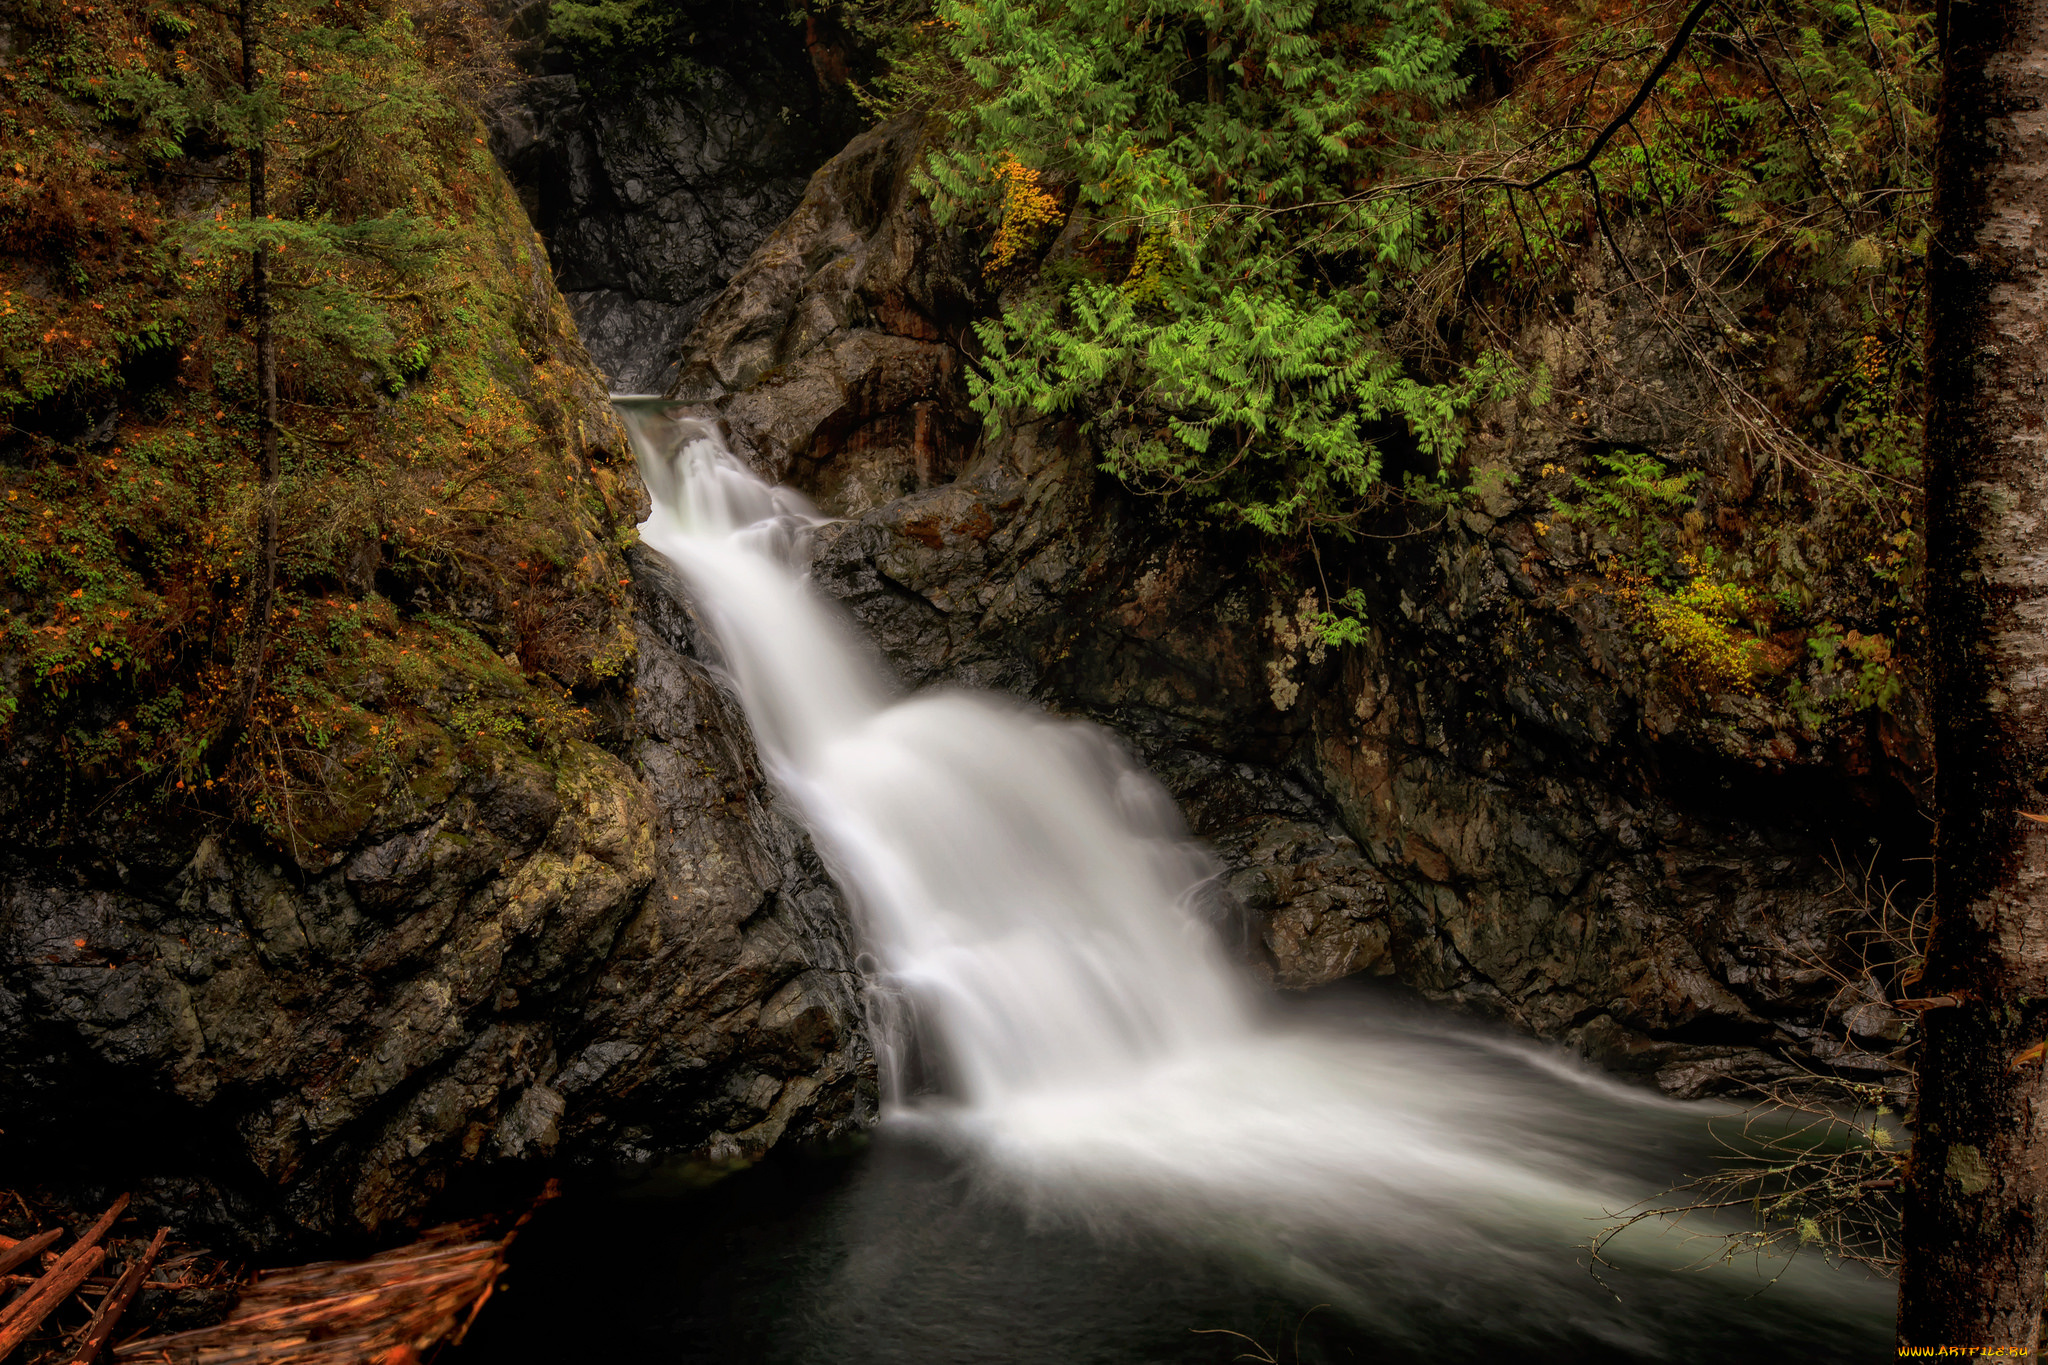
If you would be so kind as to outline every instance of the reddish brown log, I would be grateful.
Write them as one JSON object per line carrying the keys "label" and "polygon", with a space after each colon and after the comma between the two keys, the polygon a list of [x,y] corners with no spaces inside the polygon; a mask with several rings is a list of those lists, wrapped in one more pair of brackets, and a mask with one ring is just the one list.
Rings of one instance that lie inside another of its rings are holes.
{"label": "reddish brown log", "polygon": [[74,1257],[76,1247],[16,1303],[9,1306],[7,1319],[0,1326],[0,1359],[4,1359],[36,1330],[47,1316],[75,1291],[106,1254],[104,1247],[90,1246]]}
{"label": "reddish brown log", "polygon": [[264,1273],[245,1292],[228,1320],[209,1327],[121,1345],[112,1354],[126,1365],[151,1365],[172,1361],[222,1365],[404,1365],[462,1336],[503,1271],[506,1247],[526,1220],[522,1218],[499,1240],[474,1240],[482,1224],[456,1224],[428,1231],[418,1243],[357,1262],[325,1262]]}
{"label": "reddish brown log", "polygon": [[91,1365],[111,1337],[123,1313],[138,1292],[161,1251],[168,1236],[168,1228],[159,1228],[142,1255],[127,1271],[102,1303],[73,1359],[73,1365]]}
{"label": "reddish brown log", "polygon": [[64,1231],[62,1227],[55,1227],[16,1243],[0,1254],[0,1275],[12,1271],[55,1243]]}

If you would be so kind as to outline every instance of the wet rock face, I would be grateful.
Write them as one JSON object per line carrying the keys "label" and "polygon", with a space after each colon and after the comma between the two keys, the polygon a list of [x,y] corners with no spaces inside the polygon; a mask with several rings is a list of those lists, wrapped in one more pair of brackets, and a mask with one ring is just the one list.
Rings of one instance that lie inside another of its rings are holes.
{"label": "wet rock face", "polygon": [[[754,14],[746,41],[710,29],[739,22],[706,15],[705,61],[693,61],[688,81],[666,75],[648,87],[628,72],[538,74],[496,92],[489,109],[492,151],[520,191],[593,359],[616,392],[662,392],[675,378],[673,359],[692,324],[754,250],[799,203],[808,175],[852,134],[844,94],[826,86],[816,59],[777,16]],[[515,37],[537,27],[526,43],[535,66],[545,45],[545,6],[523,10],[512,26]]]}
{"label": "wet rock face", "polygon": [[698,658],[701,637],[669,567],[655,555],[637,550],[634,569],[650,609],[643,617],[635,702],[639,732],[631,757],[654,806],[655,879],[592,988],[558,1086],[574,1110],[563,1126],[567,1142],[604,1151],[616,1160],[643,1161],[683,1148],[717,1159],[758,1156],[783,1138],[818,1141],[873,1122],[878,1098],[847,909],[803,830],[781,804],[762,771],[743,712]]}
{"label": "wet rock face", "polygon": [[678,376],[668,392],[729,432],[736,452],[773,478],[803,487],[830,513],[847,516],[952,479],[979,423],[966,402],[963,351],[970,321],[986,305],[977,263],[956,237],[938,230],[908,177],[925,140],[922,121],[904,117],[853,140],[812,183],[796,211],[766,241],[703,316],[679,354]]}
{"label": "wet rock face", "polygon": [[621,105],[590,99],[572,75],[541,76],[500,93],[491,122],[493,150],[512,175],[549,250],[556,276],[594,361],[618,392],[658,391],[671,377],[666,363],[699,313],[801,196],[808,159],[772,106],[714,70],[695,91]]}
{"label": "wet rock face", "polygon": [[[78,1161],[92,1179],[133,1177],[181,1223],[254,1244],[394,1232],[426,1211],[449,1183],[535,1163],[634,1164],[681,1151],[717,1158],[757,1156],[781,1137],[825,1138],[872,1119],[875,1099],[844,910],[799,829],[771,806],[742,718],[699,663],[643,620],[631,761],[577,741],[549,760],[480,740],[443,774],[446,794],[428,803],[392,802],[324,873],[308,876],[261,851],[211,837],[141,849],[135,863],[8,868],[0,887],[0,1123],[20,1164],[50,1173]],[[646,586],[655,621],[678,616],[658,576]]]}
{"label": "wet rock face", "polygon": [[[1752,717],[1693,716],[1642,667],[1642,640],[1613,601],[1582,590],[1583,568],[1530,552],[1544,497],[1495,495],[1456,518],[1358,550],[1373,626],[1367,645],[1327,650],[1312,629],[1318,600],[1256,568],[1261,546],[1178,535],[1099,476],[1088,444],[1071,426],[1045,422],[981,441],[958,388],[974,310],[989,307],[973,256],[933,227],[902,173],[919,151],[919,129],[904,123],[868,133],[816,176],[799,208],[710,307],[682,350],[675,394],[726,425],[735,450],[846,516],[816,537],[814,580],[853,612],[908,686],[950,681],[1008,689],[1116,729],[1165,782],[1229,867],[1223,888],[1255,926],[1254,965],[1281,986],[1308,987],[1362,972],[1394,975],[1427,994],[1502,1018],[1690,1095],[1783,1071],[1785,1056],[1874,1062],[1825,967],[1841,963],[1832,858],[1919,839],[1908,784],[1786,740]],[[1526,486],[1565,451],[1554,433],[1482,433]],[[1548,338],[1561,386],[1591,374],[1582,337]],[[1588,383],[1599,413],[1632,389]]]}

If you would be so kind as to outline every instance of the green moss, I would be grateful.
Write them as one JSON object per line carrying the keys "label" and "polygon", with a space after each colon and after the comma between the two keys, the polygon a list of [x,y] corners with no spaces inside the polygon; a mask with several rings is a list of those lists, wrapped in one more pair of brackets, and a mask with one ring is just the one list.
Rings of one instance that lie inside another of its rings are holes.
{"label": "green moss", "polygon": [[[284,96],[269,160],[274,219],[246,219],[231,96],[219,83],[239,62],[228,21],[199,3],[46,9],[0,107],[0,424],[0,742],[50,735],[46,761],[115,798],[97,819],[151,806],[248,821],[303,857],[350,837],[381,803],[440,800],[476,742],[513,743],[538,755],[593,733],[586,695],[615,685],[630,654],[626,582],[627,457],[545,271],[530,224],[487,153],[474,104],[486,54],[441,8],[344,0],[327,8],[259,11]],[[283,418],[282,565],[265,681],[246,732],[226,755],[214,743],[229,731],[260,508],[251,322],[243,309],[248,247],[261,239],[276,253]],[[67,814],[48,811],[16,831],[24,839],[65,838]],[[213,203],[172,202],[195,184],[219,186]]]}

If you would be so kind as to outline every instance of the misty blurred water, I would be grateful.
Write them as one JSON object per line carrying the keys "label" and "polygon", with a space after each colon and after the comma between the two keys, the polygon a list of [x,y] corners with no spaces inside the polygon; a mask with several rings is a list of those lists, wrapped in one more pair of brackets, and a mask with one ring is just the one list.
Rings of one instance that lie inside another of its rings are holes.
{"label": "misty blurred water", "polygon": [[631,1194],[573,1199],[546,1215],[517,1255],[510,1288],[464,1356],[497,1361],[609,1357],[740,1363],[1228,1361],[1252,1344],[1203,1330],[1242,1332],[1281,1358],[1330,1361],[1870,1360],[1889,1349],[1889,1286],[1819,1264],[1755,1267],[1683,1270],[1705,1247],[1649,1225],[1616,1247],[1625,1269],[1596,1281],[1581,1250],[1604,1218],[1707,1162],[1706,1109],[1629,1089],[1549,1051],[1354,991],[1284,1008],[1262,999],[1227,957],[1198,907],[1215,861],[1186,835],[1171,801],[1107,734],[992,696],[950,690],[902,697],[847,621],[805,582],[805,541],[820,519],[798,495],[763,484],[698,423],[673,420],[658,403],[622,404],[655,505],[641,536],[681,570],[775,780],[803,814],[876,959],[871,1021],[886,1084],[883,1128],[856,1153],[785,1155],[702,1189],[659,1177]]}

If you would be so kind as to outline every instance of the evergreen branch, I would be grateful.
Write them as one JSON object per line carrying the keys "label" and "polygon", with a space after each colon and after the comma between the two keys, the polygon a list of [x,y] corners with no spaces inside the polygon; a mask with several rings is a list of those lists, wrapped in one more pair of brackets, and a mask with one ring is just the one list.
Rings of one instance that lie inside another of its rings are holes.
{"label": "evergreen branch", "polygon": [[1853,220],[1849,210],[1838,194],[1824,162],[1815,149],[1808,135],[1804,120],[1792,108],[1759,44],[1746,23],[1739,15],[1734,15],[1737,24],[1769,87],[1783,109],[1814,167],[1816,174],[1842,216],[1845,224],[1853,230]]}
{"label": "evergreen branch", "polygon": [[[1377,186],[1356,195],[1284,206],[1237,204],[1208,206],[1213,210],[1242,210],[1266,217],[1358,203],[1445,186],[1457,188],[1475,187],[1533,191],[1566,175],[1591,172],[1594,163],[1616,136],[1629,126],[1673,64],[1677,61],[1708,12],[1723,0],[1696,0],[1672,39],[1625,107],[1598,131],[1580,155],[1527,180],[1519,180],[1496,173],[1423,177]],[[1527,155],[1528,147],[1515,155]]]}

